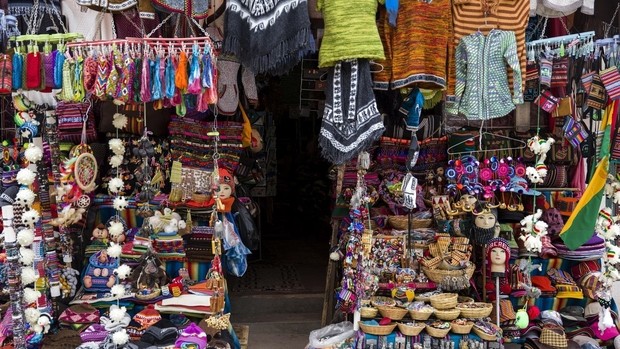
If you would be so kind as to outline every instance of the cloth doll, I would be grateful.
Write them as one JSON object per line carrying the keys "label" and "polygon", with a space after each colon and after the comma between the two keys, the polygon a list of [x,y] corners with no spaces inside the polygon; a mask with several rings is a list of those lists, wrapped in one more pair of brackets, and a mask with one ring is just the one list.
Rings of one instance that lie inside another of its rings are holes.
{"label": "cloth doll", "polygon": [[489,294],[490,299],[495,299],[496,291],[494,277],[500,277],[500,293],[505,295],[510,294],[511,290],[510,284],[506,275],[509,269],[510,251],[509,242],[502,238],[494,238],[488,241],[486,249],[486,256],[489,274],[491,278],[486,285],[486,289]]}

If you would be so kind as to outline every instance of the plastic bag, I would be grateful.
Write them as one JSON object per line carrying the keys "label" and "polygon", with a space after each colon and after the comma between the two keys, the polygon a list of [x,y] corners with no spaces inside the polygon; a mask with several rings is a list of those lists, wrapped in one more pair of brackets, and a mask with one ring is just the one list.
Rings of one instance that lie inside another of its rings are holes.
{"label": "plastic bag", "polygon": [[336,324],[333,324],[311,332],[309,338],[309,347],[314,348],[327,348],[339,344],[355,335],[355,332],[353,328],[353,323],[347,321]]}
{"label": "plastic bag", "polygon": [[247,269],[247,260],[246,256],[252,253],[242,244],[244,243],[240,243],[234,247],[230,249],[226,252],[226,264],[228,273],[238,277],[242,277],[245,273]]}
{"label": "plastic bag", "polygon": [[250,212],[246,207],[239,199],[238,199],[233,203],[232,208],[234,214],[236,225],[237,225],[240,237],[245,246],[252,250],[258,249],[260,241],[260,234],[258,230]]}

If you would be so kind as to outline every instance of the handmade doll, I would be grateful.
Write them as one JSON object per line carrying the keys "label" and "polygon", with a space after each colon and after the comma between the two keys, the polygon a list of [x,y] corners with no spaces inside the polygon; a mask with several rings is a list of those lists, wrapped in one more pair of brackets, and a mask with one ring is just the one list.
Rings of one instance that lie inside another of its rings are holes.
{"label": "handmade doll", "polygon": [[139,298],[150,298],[151,295],[159,295],[161,291],[161,287],[166,284],[167,278],[165,270],[162,263],[151,251],[145,253],[139,262],[139,265],[134,270],[131,277],[133,281],[132,285],[135,291],[137,291]]}
{"label": "handmade doll", "polygon": [[217,207],[217,222],[215,222],[215,229],[222,239],[224,248],[226,252],[225,262],[229,273],[241,277],[245,273],[247,266],[246,255],[250,254],[251,252],[242,241],[238,225],[235,219],[235,214],[233,211],[233,205],[237,199],[234,197],[235,189],[234,177],[227,169],[220,168],[218,173],[219,175],[219,183],[217,189],[214,194],[215,197],[211,199]]}
{"label": "handmade doll", "polygon": [[495,290],[495,277],[500,277],[500,294],[510,294],[511,288],[506,275],[509,268],[510,252],[509,242],[502,238],[494,238],[489,240],[486,247],[486,251],[487,267],[491,278],[486,285],[486,289],[491,299],[494,299],[496,293]]}
{"label": "handmade doll", "polygon": [[101,243],[105,245],[108,241],[108,234],[109,236],[108,230],[104,224],[98,224],[98,226],[93,230],[91,240],[92,241]]}

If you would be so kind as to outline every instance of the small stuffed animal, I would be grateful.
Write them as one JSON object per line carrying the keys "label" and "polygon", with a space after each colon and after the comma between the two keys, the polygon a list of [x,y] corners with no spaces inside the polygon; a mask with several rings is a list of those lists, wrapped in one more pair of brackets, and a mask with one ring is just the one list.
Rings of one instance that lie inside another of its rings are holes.
{"label": "small stuffed animal", "polygon": [[544,182],[544,179],[538,171],[534,167],[528,166],[526,169],[526,174],[528,178],[532,184],[539,184]]}
{"label": "small stuffed animal", "polygon": [[620,261],[620,247],[617,246],[609,242],[606,242],[607,252],[607,258],[608,264],[615,265],[619,263]]}

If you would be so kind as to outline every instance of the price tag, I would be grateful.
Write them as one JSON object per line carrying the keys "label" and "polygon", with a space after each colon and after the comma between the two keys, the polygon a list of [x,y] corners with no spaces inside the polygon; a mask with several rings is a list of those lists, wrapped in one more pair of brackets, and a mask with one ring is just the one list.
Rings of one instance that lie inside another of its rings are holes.
{"label": "price tag", "polygon": [[417,195],[417,188],[418,180],[411,173],[407,173],[403,180],[401,189],[403,193],[403,205],[410,210],[417,207],[416,203]]}

